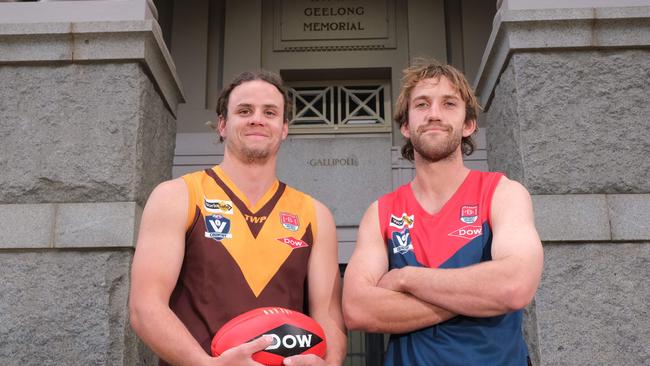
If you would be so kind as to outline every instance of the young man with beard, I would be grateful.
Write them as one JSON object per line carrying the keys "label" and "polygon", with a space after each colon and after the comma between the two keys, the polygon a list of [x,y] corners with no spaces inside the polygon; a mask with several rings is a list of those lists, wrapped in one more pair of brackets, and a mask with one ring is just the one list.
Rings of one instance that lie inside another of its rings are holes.
{"label": "young man with beard", "polygon": [[328,346],[326,361],[314,355],[285,358],[285,365],[340,365],[345,356],[346,338],[341,311],[336,232],[332,214],[323,204],[279,181],[276,176],[276,158],[281,143],[288,134],[289,97],[278,75],[266,72],[248,73],[240,75],[222,91],[218,101],[218,132],[225,145],[223,161],[217,166],[162,183],[151,194],[144,210],[132,270],[130,301],[131,324],[138,335],[161,359],[161,365],[260,365],[251,359],[251,355],[271,345],[272,339],[263,337],[232,349],[217,357],[209,356],[211,339],[224,323],[242,313],[258,307],[279,306],[306,313],[318,321],[325,331]]}
{"label": "young man with beard", "polygon": [[478,103],[464,76],[453,67],[432,61],[415,65],[405,70],[402,89],[397,104],[395,119],[407,141],[401,152],[404,157],[414,162],[416,173],[413,181],[380,198],[369,207],[360,224],[356,247],[345,273],[343,300],[344,317],[349,328],[391,334],[384,365],[527,365],[528,353],[522,334],[522,310],[532,299],[540,280],[543,260],[542,248],[534,223],[530,196],[522,185],[500,174],[474,171],[463,166],[462,153],[470,154],[474,147],[471,137],[477,127]]}

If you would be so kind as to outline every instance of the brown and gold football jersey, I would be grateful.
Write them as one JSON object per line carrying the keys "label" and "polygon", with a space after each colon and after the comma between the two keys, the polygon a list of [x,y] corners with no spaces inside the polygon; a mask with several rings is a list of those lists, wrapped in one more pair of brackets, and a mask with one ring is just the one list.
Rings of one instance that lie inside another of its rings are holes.
{"label": "brown and gold football jersey", "polygon": [[187,327],[204,349],[209,352],[211,338],[224,323],[237,315],[254,308],[266,306],[279,306],[303,312],[307,310],[306,282],[308,261],[316,233],[316,216],[314,203],[311,197],[277,180],[255,206],[250,205],[246,198],[219,167],[182,176],[189,190],[188,219],[186,225],[185,257],[179,278],[170,300],[170,307]]}

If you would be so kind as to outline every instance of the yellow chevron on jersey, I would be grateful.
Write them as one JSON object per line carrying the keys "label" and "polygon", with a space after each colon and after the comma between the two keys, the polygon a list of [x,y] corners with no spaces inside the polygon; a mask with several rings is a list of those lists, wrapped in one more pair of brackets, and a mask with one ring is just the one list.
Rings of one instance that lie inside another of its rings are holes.
{"label": "yellow chevron on jersey", "polygon": [[[185,229],[188,234],[199,227],[203,227],[204,235],[192,235],[193,240],[212,245],[222,245],[234,260],[254,295],[259,296],[294,251],[299,251],[311,246],[316,235],[316,219],[315,208],[311,197],[276,180],[270,188],[254,206],[250,205],[246,197],[234,184],[218,165],[210,169],[182,176],[189,190],[188,218]],[[229,278],[218,278],[214,281],[229,281]]]}

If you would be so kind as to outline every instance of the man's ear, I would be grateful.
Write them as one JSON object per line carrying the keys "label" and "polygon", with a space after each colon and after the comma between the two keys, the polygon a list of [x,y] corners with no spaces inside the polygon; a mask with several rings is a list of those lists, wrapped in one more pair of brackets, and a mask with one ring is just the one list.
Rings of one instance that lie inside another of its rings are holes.
{"label": "man's ear", "polygon": [[288,128],[289,121],[285,119],[284,124],[283,122],[282,136],[282,140],[285,140],[288,135]]}
{"label": "man's ear", "polygon": [[218,132],[222,139],[226,137],[225,126],[226,128],[226,120],[223,116],[219,116],[218,119],[218,123],[217,128]]}
{"label": "man's ear", "polygon": [[477,127],[477,120],[475,119],[465,120],[463,127],[463,137],[467,137],[471,135],[476,131]]}
{"label": "man's ear", "polygon": [[410,137],[410,132],[408,126],[408,121],[405,121],[400,127],[400,131],[403,136],[407,139],[411,138]]}

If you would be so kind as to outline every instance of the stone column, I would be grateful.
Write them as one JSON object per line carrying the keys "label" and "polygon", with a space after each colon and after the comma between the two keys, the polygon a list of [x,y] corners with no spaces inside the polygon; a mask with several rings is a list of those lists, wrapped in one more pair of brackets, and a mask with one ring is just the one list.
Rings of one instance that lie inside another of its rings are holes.
{"label": "stone column", "polygon": [[0,329],[0,365],[119,365],[154,364],[153,356],[136,338],[129,325],[127,305],[130,266],[142,207],[149,193],[157,183],[170,177],[174,146],[176,106],[183,98],[173,65],[155,18],[155,9],[145,0],[125,1],[89,1],[0,4],[0,188]]}
{"label": "stone column", "polygon": [[650,359],[650,320],[648,316],[650,300],[650,227],[647,216],[650,211],[650,158],[650,120],[650,6],[625,6],[630,5],[650,5],[649,1],[593,1],[597,7],[584,0],[542,2],[506,0],[499,10],[476,84],[480,99],[486,110],[488,161],[491,169],[503,171],[526,186],[533,196],[537,227],[544,243],[545,268],[534,306],[528,309],[527,332],[535,365],[646,365]]}

